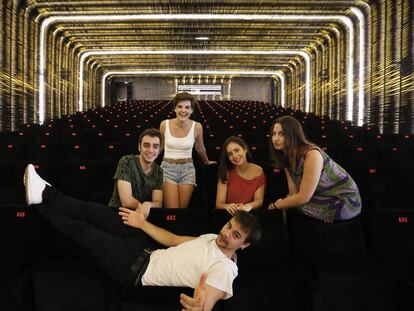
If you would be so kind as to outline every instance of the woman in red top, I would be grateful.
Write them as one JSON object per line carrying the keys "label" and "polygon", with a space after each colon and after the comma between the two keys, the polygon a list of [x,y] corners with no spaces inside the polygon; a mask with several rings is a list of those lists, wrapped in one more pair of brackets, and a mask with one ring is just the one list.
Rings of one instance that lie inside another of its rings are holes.
{"label": "woman in red top", "polygon": [[240,138],[231,135],[223,144],[220,159],[218,174],[218,180],[216,202],[216,208],[221,209],[225,209],[232,215],[238,210],[242,210],[249,211],[253,209],[261,207],[263,203],[266,180],[261,167],[251,162],[252,158],[247,144]]}

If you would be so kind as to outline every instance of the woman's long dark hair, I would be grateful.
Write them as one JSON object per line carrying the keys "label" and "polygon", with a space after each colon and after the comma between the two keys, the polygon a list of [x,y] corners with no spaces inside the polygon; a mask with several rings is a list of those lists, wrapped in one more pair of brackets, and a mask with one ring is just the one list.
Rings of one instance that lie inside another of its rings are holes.
{"label": "woman's long dark hair", "polygon": [[233,165],[228,158],[226,148],[227,150],[227,146],[231,143],[234,143],[240,145],[243,149],[247,150],[246,157],[246,158],[248,162],[252,162],[252,158],[249,147],[248,146],[244,140],[238,137],[234,136],[231,136],[226,139],[221,148],[221,153],[219,162],[218,173],[218,178],[222,181],[220,182],[226,183],[227,181],[227,174],[229,170],[233,169]]}
{"label": "woman's long dark hair", "polygon": [[272,139],[271,137],[269,141],[269,146],[271,159],[274,166],[280,168],[287,168],[289,171],[291,167],[289,160],[294,156],[299,157],[305,150],[313,145],[311,142],[306,139],[302,126],[298,120],[291,116],[283,116],[276,119],[271,126],[270,131],[270,136],[272,137],[273,128],[274,128],[275,124],[280,124],[283,130],[284,134],[284,150],[275,150],[272,143]]}

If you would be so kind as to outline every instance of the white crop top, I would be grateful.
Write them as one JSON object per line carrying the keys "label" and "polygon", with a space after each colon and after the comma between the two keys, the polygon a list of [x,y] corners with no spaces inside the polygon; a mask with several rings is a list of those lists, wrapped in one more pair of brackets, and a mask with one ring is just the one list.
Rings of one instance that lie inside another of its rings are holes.
{"label": "white crop top", "polygon": [[195,140],[194,133],[196,121],[192,121],[192,124],[189,132],[187,136],[179,138],[172,136],[170,130],[169,125],[169,121],[167,118],[164,137],[165,141],[164,146],[164,158],[177,159],[181,159],[192,158],[192,151],[194,144]]}

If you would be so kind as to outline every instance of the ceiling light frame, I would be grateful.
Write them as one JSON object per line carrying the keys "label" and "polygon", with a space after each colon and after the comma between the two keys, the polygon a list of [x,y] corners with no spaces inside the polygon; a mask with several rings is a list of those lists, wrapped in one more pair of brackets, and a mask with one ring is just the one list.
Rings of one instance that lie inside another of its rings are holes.
{"label": "ceiling light frame", "polygon": [[[39,120],[41,124],[44,122],[45,112],[45,95],[46,91],[45,78],[45,65],[46,61],[45,48],[45,40],[47,31],[49,26],[56,22],[97,22],[132,21],[139,21],[160,20],[164,21],[187,20],[254,20],[267,21],[288,20],[319,21],[337,21],[344,25],[347,29],[349,39],[347,60],[348,58],[347,77],[347,110],[346,119],[353,122],[353,82],[354,74],[353,70],[354,60],[354,26],[352,21],[349,17],[341,15],[319,15],[315,14],[307,15],[285,15],[281,14],[265,15],[239,14],[143,14],[135,15],[75,15],[67,16],[63,15],[49,16],[42,20],[40,29],[39,66],[38,82],[39,90],[38,98]],[[358,111],[364,108],[363,99],[362,95],[359,104]],[[37,20],[41,18],[43,14],[39,14],[36,19]],[[365,56],[360,54],[360,59]],[[361,72],[361,61],[360,63],[360,74]],[[362,87],[359,83],[358,88]]]}
{"label": "ceiling light frame", "polygon": [[263,76],[278,77],[281,82],[281,106],[285,108],[285,98],[286,94],[285,90],[286,86],[285,78],[283,73],[279,71],[274,72],[266,71],[233,71],[211,70],[204,70],[206,71],[198,70],[162,70],[158,71],[138,70],[131,70],[127,71],[109,71],[103,74],[101,81],[101,106],[104,107],[106,99],[105,98],[105,91],[106,79],[114,75],[121,75],[128,76],[137,75],[135,76],[144,75],[162,75],[160,76],[181,74],[185,75],[187,74],[210,75],[244,75]]}

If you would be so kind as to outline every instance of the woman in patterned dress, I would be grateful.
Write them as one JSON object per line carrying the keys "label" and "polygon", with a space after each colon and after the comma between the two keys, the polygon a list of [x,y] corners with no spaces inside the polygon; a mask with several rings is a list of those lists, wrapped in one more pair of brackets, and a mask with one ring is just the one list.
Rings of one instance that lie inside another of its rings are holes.
{"label": "woman in patterned dress", "polygon": [[295,207],[302,213],[313,218],[329,222],[348,220],[360,215],[362,203],[357,185],[348,173],[328,156],[323,150],[306,139],[300,122],[291,116],[284,116],[275,120],[271,128],[271,149],[272,157],[276,166],[284,169],[288,183],[289,193],[287,197],[279,199],[269,205],[268,209],[279,209],[283,210]]}
{"label": "woman in patterned dress", "polygon": [[252,158],[247,144],[240,138],[231,135],[223,144],[219,163],[217,191],[216,200],[216,209],[225,209],[232,215],[238,210],[242,210],[249,211],[262,206],[263,202],[265,187],[265,177],[261,167],[251,162]]}

